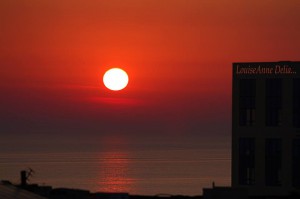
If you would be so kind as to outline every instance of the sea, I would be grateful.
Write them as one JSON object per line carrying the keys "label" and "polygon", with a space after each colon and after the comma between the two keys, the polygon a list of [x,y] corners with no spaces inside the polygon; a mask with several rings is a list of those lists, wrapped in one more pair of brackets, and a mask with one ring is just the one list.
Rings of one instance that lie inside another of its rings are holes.
{"label": "sea", "polygon": [[153,195],[162,194],[195,196],[202,194],[202,189],[211,187],[213,182],[218,186],[231,186],[231,145],[229,136],[222,136],[164,135],[147,136],[139,135],[124,135],[120,134],[106,135],[65,136],[57,135],[23,135],[3,135],[0,144],[0,180],[8,180],[15,184],[20,183],[20,171],[32,169],[34,173],[29,179],[29,183],[50,186],[54,188],[67,188],[88,190],[92,192],[118,192],[142,195]]}

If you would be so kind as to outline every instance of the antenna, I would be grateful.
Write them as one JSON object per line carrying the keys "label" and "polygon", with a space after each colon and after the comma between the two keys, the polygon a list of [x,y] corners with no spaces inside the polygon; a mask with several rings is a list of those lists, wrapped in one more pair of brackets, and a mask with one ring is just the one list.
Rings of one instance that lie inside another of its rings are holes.
{"label": "antenna", "polygon": [[32,168],[28,168],[26,178],[27,181],[31,181],[29,179],[31,176],[32,178],[35,172]]}
{"label": "antenna", "polygon": [[21,186],[26,186],[28,181],[30,181],[29,179],[34,176],[32,175],[36,172],[31,168],[26,169],[28,170],[23,170],[20,172],[21,178]]}

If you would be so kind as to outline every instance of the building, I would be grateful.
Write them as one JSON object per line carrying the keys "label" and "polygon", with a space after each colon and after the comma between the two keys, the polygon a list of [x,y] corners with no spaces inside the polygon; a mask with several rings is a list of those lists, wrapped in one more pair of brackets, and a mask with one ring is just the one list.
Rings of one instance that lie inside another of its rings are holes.
{"label": "building", "polygon": [[23,189],[13,185],[8,181],[1,181],[0,184],[0,198],[3,199],[46,199],[46,198],[36,194]]}
{"label": "building", "polygon": [[289,195],[293,192],[299,192],[300,188],[300,62],[285,62],[237,63],[233,63],[232,114],[232,188],[247,188],[249,195],[256,196],[282,196]]}
{"label": "building", "polygon": [[223,187],[218,187],[214,186],[211,188],[203,188],[203,199],[248,199],[248,193],[246,189],[245,188],[241,188]]}

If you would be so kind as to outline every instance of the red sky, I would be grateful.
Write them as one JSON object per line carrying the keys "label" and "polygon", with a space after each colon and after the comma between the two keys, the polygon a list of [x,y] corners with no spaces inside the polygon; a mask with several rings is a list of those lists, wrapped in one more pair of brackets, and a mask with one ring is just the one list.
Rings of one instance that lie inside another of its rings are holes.
{"label": "red sky", "polygon": [[[261,61],[299,60],[300,44],[300,0],[283,1],[259,0],[255,1],[225,0],[216,1],[188,0],[66,0],[25,0],[0,1],[0,118],[1,134],[26,132],[33,133],[89,132],[94,133],[126,132],[131,133],[184,134],[221,135],[230,137],[231,115],[231,74],[232,62]],[[128,72],[130,80],[127,88],[119,92],[108,91],[102,84],[102,76],[109,67],[120,67]]]}

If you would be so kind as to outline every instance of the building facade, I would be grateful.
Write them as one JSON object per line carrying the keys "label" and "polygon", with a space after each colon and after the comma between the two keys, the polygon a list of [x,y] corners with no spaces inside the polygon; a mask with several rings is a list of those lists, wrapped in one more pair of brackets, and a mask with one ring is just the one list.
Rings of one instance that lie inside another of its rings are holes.
{"label": "building facade", "polygon": [[233,63],[232,112],[232,187],[247,188],[250,195],[256,196],[269,195],[279,196],[292,194],[291,192],[300,190],[300,62],[289,62],[285,62],[237,63]]}

